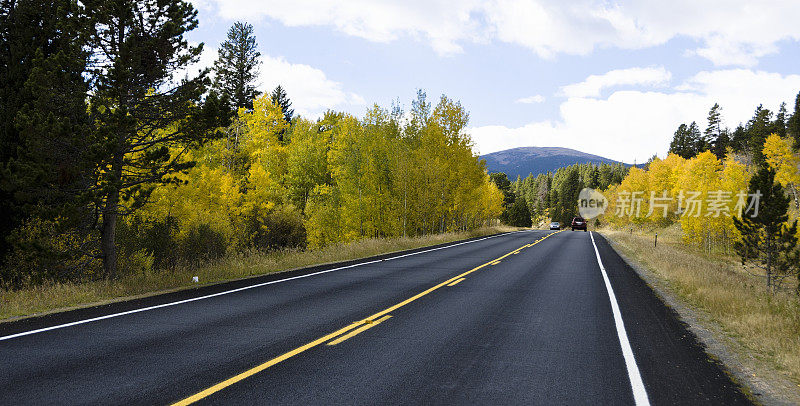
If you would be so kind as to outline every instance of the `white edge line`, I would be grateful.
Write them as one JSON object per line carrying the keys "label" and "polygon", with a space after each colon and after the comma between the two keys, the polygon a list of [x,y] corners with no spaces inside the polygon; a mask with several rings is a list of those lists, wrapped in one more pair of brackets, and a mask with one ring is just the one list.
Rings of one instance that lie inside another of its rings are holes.
{"label": "white edge line", "polygon": [[49,331],[98,321],[122,316],[192,302],[224,295],[269,285],[313,276],[350,268],[382,262],[430,252],[485,240],[515,233],[528,231],[530,230],[523,230],[504,233],[449,245],[401,255],[385,259],[374,260],[316,272],[247,286],[239,288],[198,297],[141,308],[77,321],[23,332],[0,337],[0,341],[8,340],[20,337]]}
{"label": "white edge line", "polygon": [[649,400],[628,338],[626,332],[619,307],[609,279],[606,271],[602,263],[598,248],[595,243],[592,232],[590,233],[591,240],[610,300],[618,337],[623,354],[634,398],[635,404],[638,406],[650,405]]}

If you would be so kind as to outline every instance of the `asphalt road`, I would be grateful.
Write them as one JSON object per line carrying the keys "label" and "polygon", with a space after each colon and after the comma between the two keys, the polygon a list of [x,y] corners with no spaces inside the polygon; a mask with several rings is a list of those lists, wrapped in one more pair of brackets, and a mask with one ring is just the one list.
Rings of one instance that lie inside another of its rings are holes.
{"label": "asphalt road", "polygon": [[352,263],[341,269],[331,266],[13,323],[0,323],[0,404],[165,404],[195,400],[202,404],[647,404],[750,404],[719,364],[709,359],[692,334],[597,233],[526,231],[479,239],[449,247]]}

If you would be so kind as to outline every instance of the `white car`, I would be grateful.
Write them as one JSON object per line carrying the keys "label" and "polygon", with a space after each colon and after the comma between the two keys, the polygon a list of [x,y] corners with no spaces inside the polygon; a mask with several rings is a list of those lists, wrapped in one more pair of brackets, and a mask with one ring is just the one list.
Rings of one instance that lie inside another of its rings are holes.
{"label": "white car", "polygon": [[550,225],[550,230],[560,230],[560,223],[558,222],[551,222]]}

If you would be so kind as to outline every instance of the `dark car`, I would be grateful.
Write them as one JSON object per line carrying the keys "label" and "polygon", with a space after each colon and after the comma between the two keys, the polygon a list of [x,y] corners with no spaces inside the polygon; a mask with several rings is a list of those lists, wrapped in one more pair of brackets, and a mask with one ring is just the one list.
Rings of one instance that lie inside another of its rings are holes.
{"label": "dark car", "polygon": [[571,227],[572,231],[575,231],[576,229],[580,230],[582,229],[585,233],[587,230],[587,224],[585,220],[581,217],[576,217],[572,219]]}

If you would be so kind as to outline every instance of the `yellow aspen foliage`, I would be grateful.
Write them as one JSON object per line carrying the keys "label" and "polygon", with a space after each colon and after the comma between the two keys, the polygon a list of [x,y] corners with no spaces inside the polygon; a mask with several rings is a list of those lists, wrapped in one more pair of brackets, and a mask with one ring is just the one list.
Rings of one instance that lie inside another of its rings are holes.
{"label": "yellow aspen foliage", "polygon": [[800,156],[792,152],[791,141],[787,139],[783,139],[775,134],[771,134],[766,140],[764,145],[763,154],[767,163],[776,173],[775,180],[781,183],[792,195],[795,205],[796,210],[800,199],[798,195],[798,186],[800,186]]}
{"label": "yellow aspen foliage", "polygon": [[427,118],[406,122],[400,113],[372,106],[362,120],[346,114],[330,112],[315,122],[298,117],[289,127],[280,109],[266,95],[255,100],[251,111],[240,110],[237,119],[227,130],[227,136],[190,151],[186,158],[196,162],[195,166],[179,176],[183,184],[156,187],[152,202],[141,213],[155,220],[170,216],[177,219],[180,235],[204,225],[238,243],[251,247],[273,247],[283,226],[303,228],[301,233],[292,232],[292,237],[303,236],[310,248],[365,238],[423,234],[473,228],[493,222],[502,211],[503,194],[489,180],[484,163],[473,153],[471,138],[464,131],[469,117],[460,104],[443,97]]}
{"label": "yellow aspen foliage", "polygon": [[707,150],[688,160],[671,153],[663,160],[657,158],[650,162],[647,171],[633,167],[619,185],[611,185],[604,193],[610,204],[604,216],[606,221],[617,227],[636,225],[666,226],[676,221],[680,223],[684,240],[688,243],[707,250],[718,249],[729,250],[737,232],[731,219],[743,203],[742,193],[746,194],[750,175],[746,166],[730,157],[722,162],[712,153]]}
{"label": "yellow aspen foliage", "polygon": [[[619,216],[626,217],[634,224],[643,224],[648,222],[649,202],[649,177],[647,172],[639,168],[633,167],[617,189],[628,194],[623,197],[621,203],[627,201],[627,209],[620,211]],[[624,195],[617,195],[619,197]]]}
{"label": "yellow aspen foliage", "polygon": [[246,131],[241,141],[241,147],[244,154],[251,162],[260,162],[264,169],[270,173],[272,177],[281,181],[286,173],[286,160],[287,154],[286,147],[279,139],[279,134],[286,131],[288,127],[280,107],[273,103],[269,95],[265,94],[255,100],[253,104],[253,110],[248,112],[244,109],[239,110],[239,119],[244,125]]}

